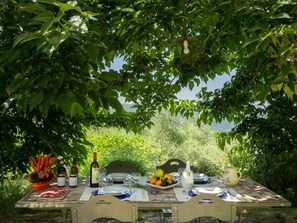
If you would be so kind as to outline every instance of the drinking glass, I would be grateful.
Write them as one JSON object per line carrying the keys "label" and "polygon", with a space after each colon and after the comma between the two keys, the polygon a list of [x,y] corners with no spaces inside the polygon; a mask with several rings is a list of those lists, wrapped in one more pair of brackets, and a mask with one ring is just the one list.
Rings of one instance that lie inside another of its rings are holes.
{"label": "drinking glass", "polygon": [[127,193],[131,194],[132,192],[132,180],[131,175],[129,175],[124,179],[124,183],[123,185],[125,194],[126,193]]}
{"label": "drinking glass", "polygon": [[135,172],[131,173],[131,174],[133,182],[133,191],[134,193],[137,187],[137,185],[141,176],[142,175],[138,172]]}
{"label": "drinking glass", "polygon": [[227,180],[228,180],[226,176],[224,175],[222,175],[218,177],[217,181],[217,185],[215,186],[219,187],[224,188],[226,187]]}
{"label": "drinking glass", "polygon": [[138,183],[141,176],[142,175],[138,172],[134,172],[130,175],[132,175],[132,179],[137,183]]}
{"label": "drinking glass", "polygon": [[104,179],[106,176],[106,169],[105,168],[101,168],[100,171],[100,180],[102,184],[105,180]]}
{"label": "drinking glass", "polygon": [[185,168],[178,168],[178,173],[179,177],[178,175],[178,181],[181,181],[181,177],[183,172]]}
{"label": "drinking glass", "polygon": [[112,186],[113,184],[113,179],[111,174],[109,174],[108,176],[107,174],[106,181],[107,186]]}

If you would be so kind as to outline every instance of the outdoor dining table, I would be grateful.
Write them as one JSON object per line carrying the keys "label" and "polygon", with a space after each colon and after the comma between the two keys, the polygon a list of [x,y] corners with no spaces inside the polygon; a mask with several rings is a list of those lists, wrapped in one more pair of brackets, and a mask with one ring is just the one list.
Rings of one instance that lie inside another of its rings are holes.
{"label": "outdoor dining table", "polygon": [[[229,196],[235,198],[230,200],[237,203],[237,209],[238,221],[239,223],[241,214],[245,209],[252,208],[288,207],[290,207],[291,203],[281,196],[255,181],[246,177],[242,177],[236,186],[232,188],[225,188],[226,192],[230,192]],[[66,216],[67,210],[70,210],[74,205],[78,205],[84,203],[90,198],[91,194],[86,197],[86,192],[89,190],[95,190],[99,188],[90,188],[87,180],[80,179],[77,187],[75,188],[66,187],[68,192],[63,199],[53,199],[55,198],[41,199],[38,195],[43,191],[31,191],[27,194],[15,204],[15,208],[26,208],[40,210],[61,210],[64,218],[64,222],[66,222]],[[146,176],[140,182],[138,187],[144,194],[141,199],[133,198],[135,199],[129,199],[124,202],[137,202],[138,208],[140,210],[154,210],[171,209],[172,205],[176,203],[184,202],[188,199],[187,196],[181,196],[181,191],[183,191],[180,185],[164,190],[158,190],[145,184]],[[54,183],[49,189],[54,189],[58,187]],[[203,187],[208,185],[198,184],[193,186]]]}

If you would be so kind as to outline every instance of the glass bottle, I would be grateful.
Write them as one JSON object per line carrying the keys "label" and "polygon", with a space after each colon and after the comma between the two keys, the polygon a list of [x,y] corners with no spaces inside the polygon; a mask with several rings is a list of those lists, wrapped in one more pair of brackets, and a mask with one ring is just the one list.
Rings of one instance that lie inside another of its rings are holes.
{"label": "glass bottle", "polygon": [[60,187],[64,187],[66,184],[66,170],[63,159],[61,158],[59,162],[60,162],[60,164],[57,170],[58,174],[57,179],[57,186]]}
{"label": "glass bottle", "polygon": [[184,190],[191,190],[194,184],[194,178],[192,170],[190,168],[190,161],[187,161],[186,163],[186,167],[183,172],[181,178],[181,183]]}
{"label": "glass bottle", "polygon": [[90,166],[90,187],[99,187],[99,163],[97,161],[97,154],[95,151],[93,154],[93,161]]}
{"label": "glass bottle", "polygon": [[78,169],[76,163],[76,159],[73,159],[73,163],[71,169],[70,168],[69,182],[69,186],[72,187],[77,187],[78,183]]}

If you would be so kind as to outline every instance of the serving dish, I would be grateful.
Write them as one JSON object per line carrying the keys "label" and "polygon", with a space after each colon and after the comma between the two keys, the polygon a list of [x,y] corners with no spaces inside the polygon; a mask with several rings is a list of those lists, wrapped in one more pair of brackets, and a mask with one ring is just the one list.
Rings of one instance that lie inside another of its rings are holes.
{"label": "serving dish", "polygon": [[145,185],[146,185],[153,188],[164,190],[172,188],[180,184],[180,182],[174,182],[173,184],[166,186],[160,186],[153,184],[148,183],[150,182],[146,182]]}

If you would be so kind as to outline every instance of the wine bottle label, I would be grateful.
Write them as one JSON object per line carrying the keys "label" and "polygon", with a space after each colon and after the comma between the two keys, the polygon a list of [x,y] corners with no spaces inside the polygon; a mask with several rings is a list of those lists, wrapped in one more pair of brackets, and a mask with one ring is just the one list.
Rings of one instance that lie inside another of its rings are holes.
{"label": "wine bottle label", "polygon": [[94,184],[99,183],[99,168],[97,167],[95,168],[94,166],[92,169],[92,177],[91,182]]}
{"label": "wine bottle label", "polygon": [[70,175],[69,180],[69,185],[70,187],[74,187],[77,186],[78,183],[76,175],[75,177],[71,177]]}
{"label": "wine bottle label", "polygon": [[65,186],[66,184],[66,180],[65,176],[63,177],[59,177],[58,175],[57,180],[57,186]]}

